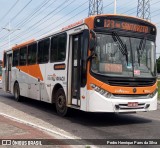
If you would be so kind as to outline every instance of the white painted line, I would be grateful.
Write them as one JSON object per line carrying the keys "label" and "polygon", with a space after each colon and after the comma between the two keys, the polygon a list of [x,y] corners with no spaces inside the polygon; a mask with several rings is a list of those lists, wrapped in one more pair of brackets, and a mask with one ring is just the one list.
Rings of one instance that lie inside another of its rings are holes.
{"label": "white painted line", "polygon": [[[28,122],[24,120],[19,119],[15,117],[2,113],[0,113],[0,115],[1,115],[14,121],[16,121],[20,123],[22,123],[28,125],[32,127],[38,128],[44,131],[46,131],[57,135],[63,137],[67,139],[82,139],[80,138],[75,136],[73,137],[66,135],[63,134],[49,129],[41,126],[39,126],[30,122]],[[92,148],[99,148],[97,146],[93,145],[90,146],[91,145],[87,145],[89,146]],[[60,130],[66,132],[64,130],[58,129]]]}
{"label": "white painted line", "polygon": [[[15,117],[2,113],[0,113],[0,115],[4,116],[5,117],[9,118],[15,121],[28,125],[33,127],[38,128],[45,131],[50,132],[59,136],[63,137],[67,139],[81,139],[81,138],[74,136],[72,137],[61,133],[56,131],[51,130],[47,128],[40,126],[37,125],[27,121],[19,119]],[[64,130],[58,129],[62,131]]]}
{"label": "white painted line", "polygon": [[[28,122],[24,120],[19,119],[15,117],[2,113],[0,113],[0,115],[1,115],[14,121],[18,121],[17,122],[25,124],[33,127],[38,128],[44,131],[50,132],[59,136],[63,137],[67,139],[81,139],[81,138],[74,136],[75,137],[68,136],[58,132],[51,130],[41,126],[39,126],[35,124]],[[92,148],[99,148],[97,146],[93,145],[90,146],[89,144],[89,146]],[[63,131],[62,129],[61,131]]]}

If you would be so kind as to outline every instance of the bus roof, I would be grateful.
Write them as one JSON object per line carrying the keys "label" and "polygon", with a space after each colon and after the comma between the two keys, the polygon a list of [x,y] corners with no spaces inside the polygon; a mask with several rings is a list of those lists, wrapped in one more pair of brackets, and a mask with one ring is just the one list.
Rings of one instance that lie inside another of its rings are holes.
{"label": "bus roof", "polygon": [[127,18],[131,18],[141,21],[145,22],[154,26],[155,27],[157,26],[151,22],[148,21],[144,19],[133,16],[124,15],[120,14],[101,14],[99,15],[94,15],[89,17],[84,20],[86,24],[87,23],[88,24],[90,29],[93,29],[94,28],[93,23],[96,17],[100,17],[107,16],[105,17],[114,16]]}
{"label": "bus roof", "polygon": [[117,16],[118,17],[119,16],[128,18],[132,18],[137,19],[141,21],[147,22],[152,25],[156,27],[156,25],[149,21],[135,16],[131,16],[122,14],[100,14],[98,15],[94,15],[87,18],[86,19],[90,18],[95,19],[95,17],[102,16]]}
{"label": "bus roof", "polygon": [[73,28],[84,24],[85,22],[91,30],[92,28],[93,30],[94,25],[93,27],[93,22],[95,18],[95,17],[102,16],[117,16],[117,17],[119,16],[128,18],[132,18],[142,21],[147,22],[152,25],[156,27],[156,25],[146,20],[133,16],[124,15],[120,14],[102,14],[98,15],[94,15],[86,18],[82,20],[76,22],[67,26],[66,26],[59,30],[55,32],[55,31],[48,34],[42,36],[36,39],[32,39],[28,41],[22,43],[12,47],[12,50],[25,46],[25,45],[33,43],[41,39],[52,35],[55,34],[65,31],[66,31]]}

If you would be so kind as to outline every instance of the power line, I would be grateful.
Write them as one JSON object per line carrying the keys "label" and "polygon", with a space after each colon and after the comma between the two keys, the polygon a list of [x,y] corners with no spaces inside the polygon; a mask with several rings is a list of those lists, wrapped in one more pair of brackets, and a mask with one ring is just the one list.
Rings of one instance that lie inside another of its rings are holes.
{"label": "power line", "polygon": [[[12,22],[17,16],[21,14],[21,12],[33,1],[31,0],[18,12],[11,20],[8,21]],[[4,26],[6,27],[8,23]],[[0,30],[0,31],[1,32],[3,29]]]}
{"label": "power line", "polygon": [[[106,7],[112,4],[113,2],[108,5],[104,6],[105,7]],[[35,23],[34,25],[30,26],[29,29],[33,26],[35,27]],[[20,35],[24,33],[19,33],[21,34],[17,34]],[[13,33],[12,31],[11,35]],[[36,25],[38,24],[37,22]],[[41,24],[43,24],[42,22]],[[47,20],[48,20],[48,19],[47,18]],[[38,27],[38,26],[37,25],[37,27]],[[27,28],[27,30],[28,30],[28,29]],[[27,33],[28,33],[28,32],[27,31]]]}
{"label": "power line", "polygon": [[115,2],[112,2],[108,4],[103,7],[104,8],[105,8],[113,4]]}
{"label": "power line", "polygon": [[24,11],[24,9],[34,0],[30,0],[18,13],[10,20],[11,22]]}
{"label": "power line", "polygon": [[[150,4],[150,6],[152,6],[160,2],[160,0],[156,2]],[[128,12],[132,10],[137,9],[135,8],[137,7],[133,8],[127,11],[123,12],[124,13]],[[135,11],[128,14],[129,15],[136,13],[138,11]],[[152,13],[153,14],[155,11],[152,12]],[[152,17],[153,17],[153,16],[152,15]]]}
{"label": "power line", "polygon": [[[85,11],[88,10],[88,7],[84,9],[73,16],[59,24],[55,27],[54,26],[54,30],[57,29],[58,28],[66,22],[67,22],[75,17]],[[53,31],[53,29],[52,29],[48,31],[47,31],[41,35],[40,36],[44,35],[52,31]],[[37,31],[37,33],[38,33],[38,32]]]}
{"label": "power line", "polygon": [[[77,8],[78,8],[85,4],[86,3],[88,2],[86,0],[86,2],[79,6],[67,14],[65,16],[69,15],[70,14],[76,10],[77,10]],[[67,21],[78,15],[77,13],[76,15],[67,20],[61,24],[58,24],[54,29],[65,23]],[[45,28],[47,28],[52,25],[50,23],[47,27],[46,25]],[[59,20],[63,19],[65,17],[61,17]],[[37,33],[33,33],[35,34],[39,33],[39,31],[35,32]],[[104,6],[106,7],[110,5],[111,4]],[[20,36],[17,36],[18,39]],[[29,37],[31,36],[26,36]],[[86,8],[85,10],[87,10]],[[56,22],[58,22],[57,20]],[[112,3],[113,3],[113,2],[112,1]],[[82,10],[82,12],[83,12],[83,11]],[[80,13],[81,13],[81,12],[80,11]],[[52,28],[52,30],[53,30],[53,29]],[[48,31],[47,30],[47,32],[48,32]]]}
{"label": "power line", "polygon": [[[15,36],[17,37],[12,40],[12,41],[20,37],[23,37],[21,36]],[[109,4],[103,7],[106,7],[112,4],[113,2]],[[45,28],[47,28],[52,25],[47,25],[49,26],[45,26]],[[72,10],[71,12],[67,14],[67,15],[73,12]],[[65,17],[63,17],[59,19],[59,21],[63,18]],[[75,12],[76,9],[78,8],[74,9]],[[66,22],[61,23],[64,24]],[[36,32],[36,33],[40,33],[38,32],[40,31]],[[60,23],[58,26],[58,28],[60,24],[61,25]],[[3,46],[6,44],[2,45]],[[57,20],[56,22],[58,22]],[[43,30],[42,28],[41,30]],[[25,33],[24,35],[26,35]],[[78,5],[78,7],[79,7],[79,6]],[[65,16],[66,16],[66,15],[65,14]],[[75,17],[75,16],[74,15],[74,17]],[[71,19],[71,18],[70,17],[70,19]],[[67,21],[68,21],[68,20],[67,19]],[[47,30],[47,32],[48,32],[48,31]],[[35,33],[34,34],[35,36]]]}
{"label": "power line", "polygon": [[6,18],[6,17],[12,10],[17,4],[19,1],[20,0],[17,0],[10,8],[4,15],[0,20],[1,23],[3,19]]}
{"label": "power line", "polygon": [[[33,25],[28,29],[30,33],[33,30],[36,28],[47,22],[46,21],[50,20],[53,16],[55,16],[57,13],[61,12],[63,10],[68,7],[68,6],[71,5],[73,2],[75,2],[75,0],[72,0],[70,3],[63,7],[62,9],[61,9],[59,11],[50,16],[50,17],[45,20],[45,19],[42,22],[41,21],[40,22]],[[86,3],[86,2],[85,2]],[[41,22],[41,23],[40,23]],[[32,27],[33,27],[33,28]],[[32,28],[32,29],[31,28]],[[27,31],[27,30],[26,30]],[[28,33],[28,32],[27,32]]]}
{"label": "power line", "polygon": [[63,4],[69,1],[70,0],[65,0],[65,2],[63,2],[57,7],[55,8],[57,9],[55,9],[50,12],[45,16],[36,22],[31,26],[28,28],[32,28],[33,27],[40,22],[50,15],[62,6],[65,5]]}
{"label": "power line", "polygon": [[[45,20],[47,17],[58,9],[63,6],[63,5],[67,3],[66,2],[70,1],[69,0],[65,0],[65,2],[65,3],[64,3],[64,2],[63,2],[49,13],[39,20],[27,28],[26,31],[22,32],[16,36],[14,37],[21,37],[19,36],[23,37],[20,35],[27,35],[23,33],[26,32],[28,33],[27,34],[31,31],[38,27],[39,25],[38,24],[42,21],[44,21],[40,24],[46,23],[45,22],[50,19]],[[67,6],[69,6],[68,4]],[[72,2],[73,2],[73,1],[72,0]],[[71,4],[71,3],[70,2],[70,4]],[[63,9],[64,9],[64,8],[63,7]],[[56,14],[57,14],[57,13],[56,12]],[[38,25],[38,26],[37,27],[37,25]],[[29,32],[27,32],[27,31],[28,31]]]}
{"label": "power line", "polygon": [[[41,10],[41,8],[42,8],[52,0],[46,0],[48,1],[44,0],[34,11],[31,11],[33,12],[29,14],[25,19],[20,22],[14,27],[19,28],[25,27],[23,26],[27,24],[27,22],[28,22],[35,18],[36,16],[38,15],[35,14]],[[7,37],[9,34],[8,34],[6,35],[5,35],[1,37],[0,38],[1,40]],[[50,7],[56,0],[49,5]],[[11,32],[11,34],[15,33],[13,32],[15,31]],[[35,17],[34,17],[32,16],[36,15]]]}
{"label": "power line", "polygon": [[[36,14],[46,5],[52,0],[44,0],[41,5],[40,5],[29,15],[22,21],[18,24],[17,25],[17,26],[21,26],[20,27],[24,25],[25,24],[27,24],[25,23],[31,20],[37,16]],[[55,0],[52,2],[53,3],[48,6],[51,6],[56,0]],[[46,7],[46,9],[47,9],[47,8]],[[34,17],[33,18],[33,16],[34,16]]]}
{"label": "power line", "polygon": [[[80,7],[79,5],[78,7],[74,9],[74,12],[77,8],[81,8]],[[61,20],[63,17],[64,19],[64,16],[57,21],[57,22]],[[44,28],[47,28],[49,26],[51,26],[51,24],[49,24],[49,25]],[[72,12],[73,12],[72,10],[71,12],[65,15],[66,16]],[[18,38],[18,35],[17,37],[12,40],[12,41]],[[1,47],[5,45],[4,43]],[[84,2],[87,3],[87,2],[88,1]],[[38,33],[40,32],[39,30]],[[20,37],[22,37],[21,35]],[[53,26],[53,23],[52,24]],[[63,22],[63,24],[64,24],[64,23]],[[35,34],[35,33],[34,32],[34,34]]]}
{"label": "power line", "polygon": [[[72,13],[76,10],[81,7],[85,4],[87,3],[87,1],[78,6],[74,9],[68,13],[64,15],[67,16]],[[63,15],[61,18],[60,17],[58,21],[56,21],[56,23],[63,19],[64,17]],[[51,24],[48,24],[48,25],[44,27],[47,28],[51,26]],[[36,34],[40,32],[41,31],[38,31],[33,34]],[[16,36],[15,40],[16,39],[20,37],[20,36]],[[59,25],[62,25],[60,24],[56,26],[59,27]],[[65,23],[64,21],[63,24]],[[71,17],[70,19],[72,19]],[[29,35],[28,37],[30,37]],[[80,13],[81,13],[81,12],[80,11]],[[55,13],[55,15],[56,15],[56,14]],[[67,21],[68,21],[68,20],[67,19]],[[52,22],[52,24],[53,24],[53,23]],[[42,30],[43,30],[43,29],[42,28]],[[47,32],[48,32],[48,31],[47,30]],[[28,35],[28,32],[27,33]],[[21,36],[21,37],[22,37],[23,36]]]}
{"label": "power line", "polygon": [[[46,18],[41,20],[40,22],[36,24],[34,23],[36,25],[30,25],[34,27],[30,28],[30,27],[26,30],[27,33],[22,33],[17,35],[20,35],[19,37],[23,37],[25,35],[29,33],[28,32],[32,32],[31,31],[31,29],[34,29],[38,27],[47,21],[47,23],[50,17],[51,19],[51,15],[48,15],[50,16]],[[32,36],[35,35],[36,35],[36,33],[40,34],[46,27],[47,29],[47,26],[50,26],[51,28],[51,24],[44,27],[44,28],[39,31],[38,30],[35,34],[34,32]],[[28,23],[27,22],[30,22],[28,21],[25,23],[23,21],[19,22],[22,23],[19,25],[24,26],[22,25],[27,25]],[[17,38],[18,40],[18,37],[19,36],[14,36],[13,39],[14,42]],[[63,19],[58,19],[60,20],[55,20],[56,23],[62,20]],[[33,20],[34,17],[35,19],[35,15],[30,19],[31,20],[29,21]],[[60,25],[62,25],[67,22],[65,21]],[[109,4],[109,5],[113,4],[113,2]],[[59,23],[57,26],[60,27]],[[78,14],[75,16],[72,17],[76,17]],[[27,31],[29,28],[29,31],[27,32]],[[71,17],[69,20],[72,19]],[[57,27],[53,28],[56,29],[56,28]],[[53,30],[54,29],[50,30],[53,31]],[[64,15],[63,18],[64,20]],[[48,32],[50,31],[45,31]],[[36,14],[37,16],[37,13]],[[53,22],[52,23],[53,25]]]}
{"label": "power line", "polygon": [[130,2],[124,5],[125,6],[117,7],[117,9],[118,11],[124,9],[124,7],[126,7],[134,4],[135,2],[136,1],[131,1],[133,2]]}
{"label": "power line", "polygon": [[[26,31],[20,32],[18,35],[20,36],[24,34],[27,30],[31,29],[33,26],[38,24],[38,23],[44,19],[46,19],[44,18],[48,16],[47,15],[45,16],[41,19],[35,23],[33,24],[35,25],[29,26]],[[58,8],[62,6],[63,4],[64,3],[60,3],[62,4],[55,8]],[[67,0],[64,2],[69,1]],[[11,34],[14,33],[13,31]],[[55,2],[57,0],[53,1]],[[55,10],[54,8],[53,12]],[[23,27],[22,25],[21,27]]]}

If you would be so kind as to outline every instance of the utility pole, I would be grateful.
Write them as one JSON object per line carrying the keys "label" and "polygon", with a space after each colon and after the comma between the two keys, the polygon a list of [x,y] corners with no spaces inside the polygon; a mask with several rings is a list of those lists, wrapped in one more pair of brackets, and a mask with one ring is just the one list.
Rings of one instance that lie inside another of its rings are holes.
{"label": "utility pole", "polygon": [[11,24],[9,20],[8,27],[8,28],[5,27],[1,28],[9,32],[8,41],[8,45],[10,50],[11,40],[11,32],[14,31],[21,30],[19,29],[13,29],[11,28]]}
{"label": "utility pole", "polygon": [[138,0],[137,13],[137,17],[139,17],[145,19],[149,21],[151,21],[150,8],[150,0]]}
{"label": "utility pole", "polygon": [[117,0],[114,0],[114,14],[118,13],[117,12]]}
{"label": "utility pole", "polygon": [[100,14],[104,13],[103,12],[103,0],[89,0],[89,16]]}

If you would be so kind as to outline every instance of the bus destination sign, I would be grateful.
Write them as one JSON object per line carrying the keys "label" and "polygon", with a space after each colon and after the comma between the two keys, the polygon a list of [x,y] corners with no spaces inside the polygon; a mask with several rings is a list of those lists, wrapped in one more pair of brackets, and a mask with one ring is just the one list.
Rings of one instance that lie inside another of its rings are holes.
{"label": "bus destination sign", "polygon": [[144,33],[149,33],[149,27],[147,26],[136,24],[125,22],[113,20],[110,20],[104,19],[104,27],[107,28],[117,28],[125,30],[137,32]]}
{"label": "bus destination sign", "polygon": [[138,20],[133,21],[132,19],[132,21],[127,19],[120,19],[110,18],[100,17],[95,20],[95,28],[102,28],[115,29],[119,29],[129,31],[142,33],[146,33],[147,35],[147,33],[154,34],[156,33],[156,31],[155,27],[154,27],[150,25],[148,25],[142,21]]}

